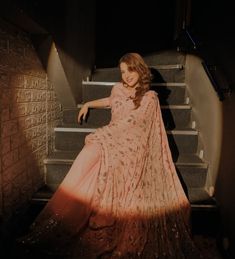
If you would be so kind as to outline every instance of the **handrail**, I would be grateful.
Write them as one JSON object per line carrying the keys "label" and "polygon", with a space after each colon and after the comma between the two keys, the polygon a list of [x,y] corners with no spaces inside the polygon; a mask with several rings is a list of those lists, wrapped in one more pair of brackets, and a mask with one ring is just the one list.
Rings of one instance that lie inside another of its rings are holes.
{"label": "handrail", "polygon": [[188,30],[189,29],[185,29],[185,31],[188,37],[193,45],[193,49],[197,49],[196,43],[193,38],[193,37]]}
{"label": "handrail", "polygon": [[189,28],[182,29],[182,33],[181,31],[179,38],[177,40],[179,44],[178,47],[180,49],[186,48],[186,51],[189,51],[191,49],[189,45],[188,46],[188,42],[192,45],[192,49],[195,50],[197,50],[198,49],[200,44],[197,41],[189,30]]}
{"label": "handrail", "polygon": [[[202,64],[202,65],[216,92],[218,96],[220,101],[223,101],[226,97],[230,95],[232,91],[232,89],[226,77],[219,68],[215,65],[209,65],[208,62],[212,59],[208,57],[208,51],[203,50],[201,42],[198,41],[190,31],[189,28],[185,28],[184,30],[183,28],[180,38],[178,39],[179,43],[179,44],[177,48],[180,52],[180,49],[184,49],[184,51],[189,52],[194,52],[203,59]],[[211,64],[215,63],[213,62],[213,60]]]}

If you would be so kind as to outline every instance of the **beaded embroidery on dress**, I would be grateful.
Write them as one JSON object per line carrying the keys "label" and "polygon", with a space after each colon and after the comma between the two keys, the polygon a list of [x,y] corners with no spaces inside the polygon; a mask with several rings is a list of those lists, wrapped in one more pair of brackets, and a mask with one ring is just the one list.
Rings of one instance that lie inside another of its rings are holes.
{"label": "beaded embroidery on dress", "polygon": [[185,258],[192,259],[200,256],[192,240],[190,229],[190,205],[177,175],[172,158],[162,118],[158,96],[154,91],[147,91],[141,101],[141,106],[134,110],[134,104],[122,83],[118,83],[113,86],[110,98],[112,117],[109,124],[86,136],[84,148],[77,157],[67,175],[52,198],[40,214],[33,225],[29,234],[21,239],[26,246],[43,250],[47,253],[68,255],[72,258],[156,258],[181,259]]}

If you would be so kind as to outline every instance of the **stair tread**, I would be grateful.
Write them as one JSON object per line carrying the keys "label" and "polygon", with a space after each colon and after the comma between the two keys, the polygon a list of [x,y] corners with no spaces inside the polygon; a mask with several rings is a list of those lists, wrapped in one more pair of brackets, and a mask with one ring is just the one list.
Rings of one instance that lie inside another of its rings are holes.
{"label": "stair tread", "polygon": [[[160,105],[161,109],[188,109],[186,110],[191,109],[191,106],[188,104],[180,104],[182,105],[176,104],[171,104],[169,105]],[[84,103],[79,103],[78,102],[77,107],[65,108],[64,111],[69,111],[67,110],[74,111],[78,111]],[[96,109],[103,110],[101,109],[108,110],[106,109],[110,110],[110,108],[108,107],[101,107],[99,108],[89,108],[92,109]]]}
{"label": "stair tread", "polygon": [[[152,67],[159,69],[182,69],[184,66],[184,64],[178,63],[173,63],[171,64],[161,64],[153,65],[149,65],[150,69]],[[97,72],[115,71],[119,72],[120,69],[117,67],[104,67],[102,68],[97,68],[94,72],[94,73]]]}
{"label": "stair tread", "polygon": [[[190,188],[188,191],[188,198],[190,202],[193,209],[201,209],[216,208],[217,206],[215,199],[212,197],[210,197],[206,190],[203,188]],[[46,186],[42,186],[37,192],[36,191],[32,198],[32,201],[37,202],[44,201],[42,202],[47,202],[52,196],[55,191],[58,187],[58,185],[50,186],[44,185]]]}
{"label": "stair tread", "polygon": [[205,208],[209,208],[205,206],[208,205],[215,207],[213,206],[217,206],[216,201],[214,197],[209,195],[209,194],[205,188],[189,188],[188,191],[188,195],[190,198],[191,203],[194,204],[194,208],[199,208],[204,206]]}
{"label": "stair tread", "polygon": [[[188,164],[193,165],[201,165],[206,163],[196,154],[180,154],[175,162],[177,163],[175,164],[186,165]],[[44,161],[46,162],[50,161],[65,160],[69,160],[73,161],[76,157],[78,154],[78,152],[66,151],[55,151],[47,157]]]}
{"label": "stair tread", "polygon": [[[82,84],[85,85],[100,85],[113,86],[113,85],[118,83],[121,81],[108,81],[96,80],[94,79],[90,81],[84,81],[83,79]],[[151,82],[150,86],[151,85],[164,86],[181,86],[185,87],[186,85],[186,83],[184,82]]]}
{"label": "stair tread", "polygon": [[[61,124],[55,127],[54,130],[55,132],[68,133],[86,133],[88,134],[96,131],[97,129],[102,127],[108,125],[108,123],[100,126],[98,126],[91,123],[93,122],[89,123],[83,122],[83,124],[66,124],[68,123]],[[168,136],[171,135],[175,136],[179,135],[184,136],[197,136],[198,134],[198,130],[193,128],[187,127],[181,127],[183,128],[178,127],[177,128],[169,129],[166,128],[166,132]]]}
{"label": "stair tread", "polygon": [[[66,128],[82,128],[86,127],[87,122],[86,124],[86,122],[83,124],[76,123],[78,124],[71,123],[73,124],[68,123],[58,124],[55,128],[55,129]],[[198,130],[194,128],[186,127],[178,127],[171,130],[167,130],[170,131],[188,131],[197,132]],[[100,128],[101,127],[94,126],[94,129]],[[92,124],[89,123],[89,129]]]}

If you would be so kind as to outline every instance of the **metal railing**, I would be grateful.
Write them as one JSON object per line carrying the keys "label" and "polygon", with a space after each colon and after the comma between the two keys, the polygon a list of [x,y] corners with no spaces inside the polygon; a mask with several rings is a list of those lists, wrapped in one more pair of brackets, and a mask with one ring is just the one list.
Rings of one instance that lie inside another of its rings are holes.
{"label": "metal railing", "polygon": [[193,52],[194,53],[202,58],[202,65],[216,92],[220,100],[221,101],[222,101],[227,97],[229,97],[232,92],[232,88],[228,81],[228,80],[224,74],[218,66],[213,63],[215,63],[212,59],[208,57],[208,50],[207,52],[204,48],[203,50],[203,44],[191,33],[189,29],[185,28],[187,29],[182,30],[181,36],[178,40],[178,44],[177,49],[179,51],[183,51],[189,53]]}

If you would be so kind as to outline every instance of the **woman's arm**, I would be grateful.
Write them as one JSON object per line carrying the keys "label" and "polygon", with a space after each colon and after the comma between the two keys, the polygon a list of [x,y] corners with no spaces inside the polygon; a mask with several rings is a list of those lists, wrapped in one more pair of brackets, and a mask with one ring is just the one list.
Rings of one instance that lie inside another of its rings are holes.
{"label": "woman's arm", "polygon": [[91,101],[86,102],[84,105],[85,105],[89,108],[101,108],[110,107],[109,97],[104,98]]}
{"label": "woman's arm", "polygon": [[81,118],[82,116],[84,121],[85,119],[89,108],[101,108],[110,107],[110,104],[109,97],[104,98],[91,101],[86,102],[82,107],[79,112],[78,118],[78,122],[81,123]]}

